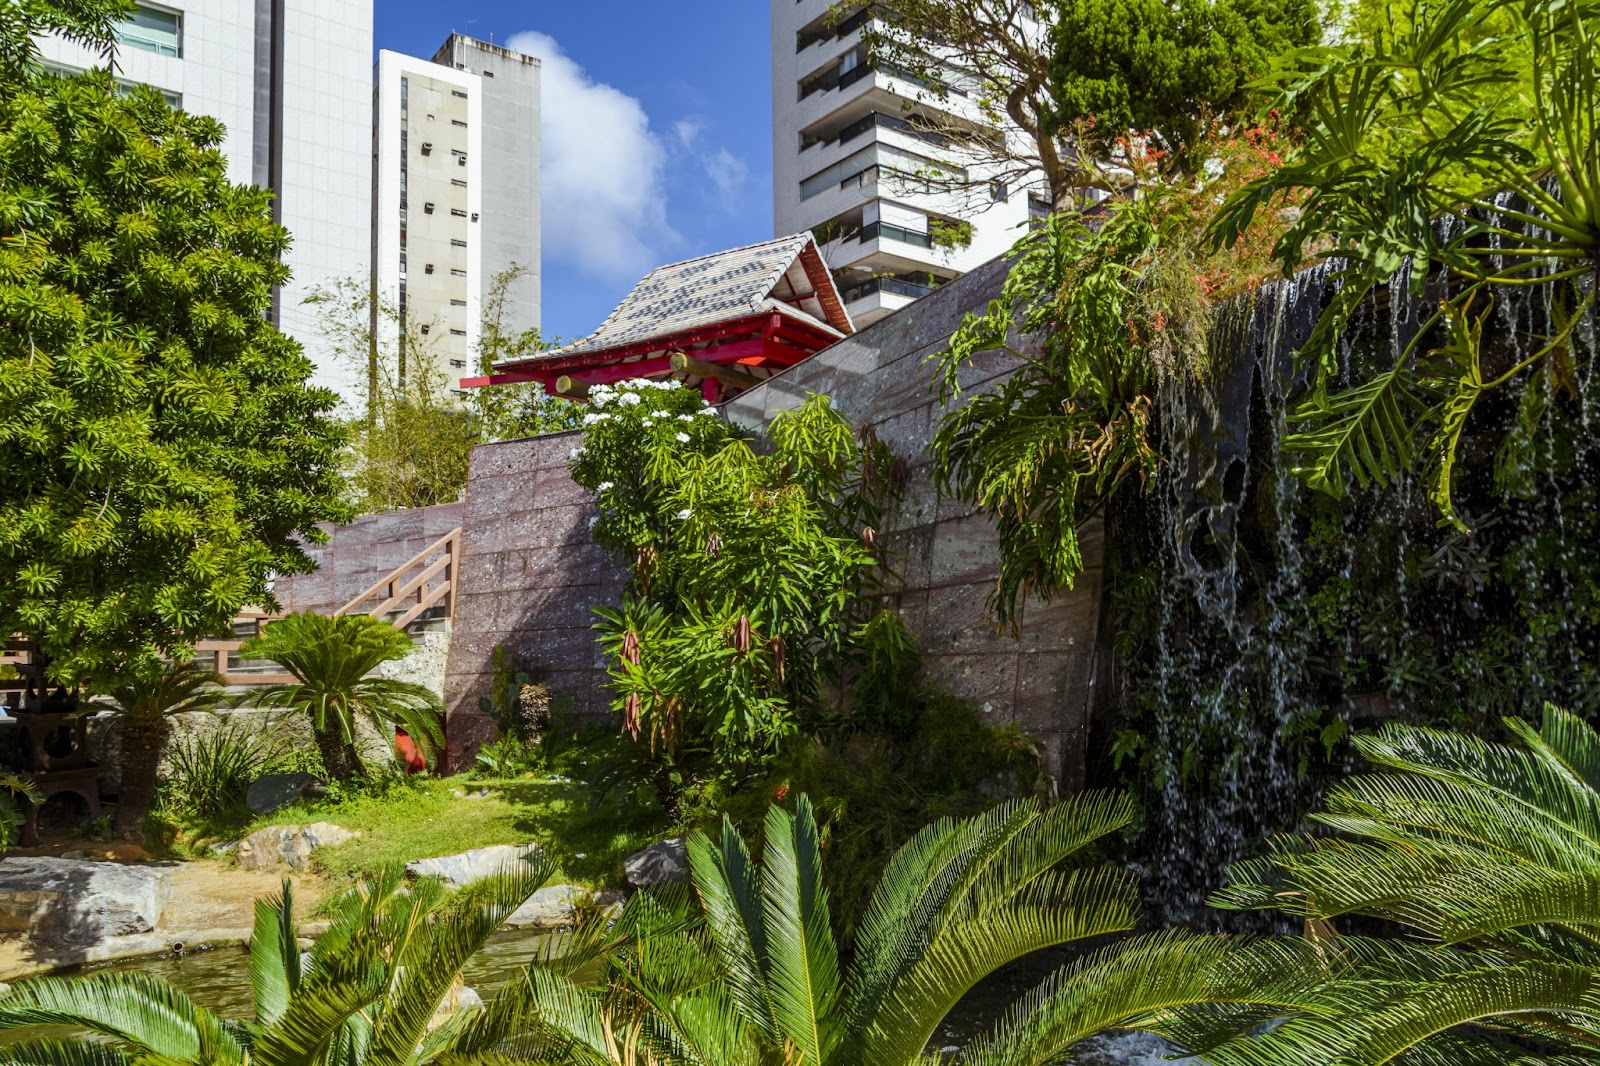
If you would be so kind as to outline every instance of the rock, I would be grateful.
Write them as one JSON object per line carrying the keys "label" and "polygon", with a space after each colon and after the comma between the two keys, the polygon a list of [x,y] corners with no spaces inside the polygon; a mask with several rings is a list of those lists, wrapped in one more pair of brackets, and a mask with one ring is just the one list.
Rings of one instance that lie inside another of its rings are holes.
{"label": "rock", "polygon": [[477,800],[489,798],[493,793],[487,789],[481,789],[470,792],[466,792],[460,789],[452,789],[452,795],[457,798]]}
{"label": "rock", "polygon": [[246,802],[251,811],[259,815],[270,814],[300,799],[310,787],[319,782],[315,776],[304,772],[282,774],[272,774],[261,777],[250,786],[247,792]]}
{"label": "rock", "polygon": [[455,889],[489,876],[516,870],[520,864],[535,860],[542,853],[536,844],[529,843],[520,845],[499,845],[474,850],[455,855],[416,860],[406,864],[407,875],[415,877],[439,877]]}
{"label": "rock", "polygon": [[79,849],[75,849],[62,852],[60,858],[71,860],[80,860],[87,859],[88,855],[86,851]]}
{"label": "rock", "polygon": [[241,842],[236,840],[209,845],[207,852],[212,858],[225,858],[235,853]]}
{"label": "rock", "polygon": [[466,1011],[481,1011],[485,1006],[482,996],[469,986],[461,985],[452,989],[440,1003],[428,1025],[428,1030],[431,1032]]}
{"label": "rock", "polygon": [[107,938],[152,932],[173,892],[173,875],[170,868],[43,857],[9,857],[0,862],[0,931],[21,931],[36,939],[65,941],[77,944],[99,943]]}
{"label": "rock", "polygon": [[539,928],[544,929],[574,926],[588,907],[597,906],[611,912],[620,909],[621,897],[615,892],[594,892],[572,885],[562,884],[540,889],[505,921],[504,926],[511,929]]}
{"label": "rock", "polygon": [[637,888],[660,883],[688,883],[690,876],[690,867],[684,838],[674,838],[650,846],[624,859],[624,873],[629,884]]}
{"label": "rock", "polygon": [[267,869],[282,863],[293,869],[303,869],[307,864],[313,851],[321,847],[333,846],[347,842],[360,834],[325,822],[308,825],[286,825],[265,827],[240,841],[235,853],[239,868],[245,870]]}

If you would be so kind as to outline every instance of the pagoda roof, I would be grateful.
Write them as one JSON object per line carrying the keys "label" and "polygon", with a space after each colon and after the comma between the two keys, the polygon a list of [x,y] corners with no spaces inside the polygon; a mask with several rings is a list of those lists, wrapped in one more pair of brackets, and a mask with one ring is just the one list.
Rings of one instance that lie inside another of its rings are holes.
{"label": "pagoda roof", "polygon": [[618,360],[641,358],[651,352],[702,345],[723,332],[777,315],[800,334],[816,336],[820,348],[855,331],[813,236],[805,233],[702,256],[655,268],[630,292],[592,335],[561,348],[495,364],[495,373],[542,372],[607,364],[610,354]]}

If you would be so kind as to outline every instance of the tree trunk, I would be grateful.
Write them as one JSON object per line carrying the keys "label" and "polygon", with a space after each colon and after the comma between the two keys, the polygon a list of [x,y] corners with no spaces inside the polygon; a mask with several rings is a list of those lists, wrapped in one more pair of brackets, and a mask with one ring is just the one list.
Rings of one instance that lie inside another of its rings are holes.
{"label": "tree trunk", "polygon": [[316,741],[320,751],[325,769],[331,779],[341,781],[349,780],[361,774],[363,767],[353,743],[345,741],[337,729],[314,731]]}
{"label": "tree trunk", "polygon": [[163,716],[152,717],[124,715],[121,723],[120,756],[121,781],[114,825],[116,832],[125,839],[141,837],[155,796],[158,764],[170,730],[169,721]]}

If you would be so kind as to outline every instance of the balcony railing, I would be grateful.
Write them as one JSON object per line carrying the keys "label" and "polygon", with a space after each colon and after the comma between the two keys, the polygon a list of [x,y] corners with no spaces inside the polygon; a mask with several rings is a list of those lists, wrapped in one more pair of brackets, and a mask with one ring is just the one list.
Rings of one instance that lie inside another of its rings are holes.
{"label": "balcony railing", "polygon": [[846,145],[874,128],[894,130],[939,147],[949,147],[950,138],[933,131],[922,128],[904,119],[874,111],[839,131],[830,137],[814,137],[802,145],[803,151],[819,144],[828,145]]}
{"label": "balcony railing", "polygon": [[804,51],[812,45],[834,39],[844,39],[867,22],[873,15],[872,8],[864,8],[836,25],[829,25],[826,21],[820,26],[814,29],[797,32],[797,54]]}
{"label": "balcony railing", "polygon": [[863,243],[882,238],[890,239],[924,248],[933,247],[931,238],[928,233],[914,231],[895,225],[879,222],[871,222],[862,227],[858,240]]}
{"label": "balcony railing", "polygon": [[841,297],[844,303],[850,304],[877,293],[887,293],[918,299],[933,292],[935,287],[892,277],[874,278],[845,290]]}

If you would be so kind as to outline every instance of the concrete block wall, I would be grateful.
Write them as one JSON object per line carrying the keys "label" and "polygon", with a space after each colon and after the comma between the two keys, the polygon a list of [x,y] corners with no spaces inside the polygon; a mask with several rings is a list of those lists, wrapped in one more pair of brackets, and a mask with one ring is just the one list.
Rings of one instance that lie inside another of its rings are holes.
{"label": "concrete block wall", "polygon": [[[912,469],[906,493],[882,533],[901,581],[892,594],[924,653],[931,678],[1002,721],[1018,721],[1040,739],[1064,790],[1081,785],[1094,694],[1101,598],[1099,529],[1084,531],[1085,572],[1069,594],[1025,604],[1018,636],[996,633],[984,607],[997,571],[995,536],[988,520],[955,501],[939,499],[929,474],[927,444],[943,412],[933,399],[925,356],[941,349],[967,313],[999,295],[1006,264],[997,262],[981,268],[756,387],[726,405],[726,417],[753,430],[812,393],[827,394],[850,421],[868,425]],[[603,713],[609,704],[602,685],[607,664],[599,657],[591,631],[593,606],[616,603],[627,576],[622,565],[588,541],[591,501],[565,472],[578,433],[478,447],[473,454],[466,502],[461,583],[446,681],[452,766],[461,766],[494,729],[476,705],[493,678],[488,659],[499,642],[546,670],[557,697],[581,712]],[[964,388],[979,389],[1000,381],[1016,367],[1015,356],[991,352],[962,374]]]}

